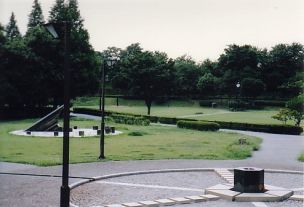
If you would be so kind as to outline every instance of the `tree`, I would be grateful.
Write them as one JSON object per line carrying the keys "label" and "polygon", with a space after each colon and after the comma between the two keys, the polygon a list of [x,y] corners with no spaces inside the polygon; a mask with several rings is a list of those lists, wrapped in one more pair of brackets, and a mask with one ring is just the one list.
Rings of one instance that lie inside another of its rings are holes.
{"label": "tree", "polygon": [[40,3],[39,4],[38,0],[34,0],[31,12],[29,15],[29,21],[27,26],[29,30],[37,26],[42,26],[40,25],[44,24],[44,19]]}
{"label": "tree", "polygon": [[67,20],[66,7],[64,3],[64,0],[56,0],[55,4],[54,5],[51,9],[49,15],[49,21],[52,22],[62,22]]}
{"label": "tree", "polygon": [[287,82],[292,83],[295,75],[303,70],[304,50],[304,46],[298,43],[294,43],[290,45],[286,44],[279,44],[275,46],[270,50],[269,55],[269,60],[266,66],[263,74],[264,82],[266,86],[267,91],[271,93],[275,93],[284,97],[290,97],[294,96],[298,94],[298,90],[293,90],[285,86]]}
{"label": "tree", "polygon": [[291,118],[291,114],[289,109],[285,108],[284,109],[280,109],[278,113],[272,116],[273,119],[278,119],[276,120],[282,121],[283,124],[287,124],[285,123]]}
{"label": "tree", "polygon": [[206,96],[209,95],[215,95],[216,90],[218,81],[216,77],[210,73],[207,73],[205,74],[199,78],[197,85],[198,89],[200,90],[201,94]]}
{"label": "tree", "polygon": [[172,59],[169,59],[165,53],[156,52],[144,51],[140,48],[139,44],[134,44],[126,48],[127,49],[121,53],[123,54],[119,63],[120,71],[117,76],[113,78],[114,83],[113,86],[120,87],[127,95],[131,95],[136,96],[144,100],[148,110],[146,114],[150,115],[152,102],[158,97],[168,94],[172,88],[172,84],[173,68],[174,63]]}
{"label": "tree", "polygon": [[254,98],[262,94],[264,90],[265,86],[263,82],[259,79],[249,78],[244,78],[241,82],[241,95],[245,97],[250,97]]}
{"label": "tree", "polygon": [[237,45],[229,45],[225,50],[218,60],[218,66],[222,73],[222,78],[221,89],[222,93],[230,95],[234,95],[236,91],[235,88],[235,84],[242,81],[242,79],[247,78],[261,79],[261,74],[267,58],[267,50],[261,50],[255,47],[248,45],[239,46]]}
{"label": "tree", "polygon": [[[54,22],[60,22],[67,21],[71,22],[70,54],[71,66],[71,96],[73,97],[85,95],[89,94],[93,94],[98,91],[98,82],[99,78],[98,73],[100,66],[100,60],[97,53],[93,49],[89,42],[89,35],[87,31],[83,26],[83,20],[80,15],[77,0],[69,0],[66,6],[64,3],[64,0],[56,0],[55,4],[51,9],[49,17],[49,21]],[[58,65],[55,64],[53,70],[60,69],[59,73],[57,73],[58,79],[56,86],[60,86],[63,85],[63,73],[62,62],[64,58],[63,52],[62,44],[57,44],[56,46],[59,53],[57,62],[62,63]],[[58,90],[54,95],[55,105],[58,101],[62,102],[62,90]]]}
{"label": "tree", "polygon": [[192,95],[197,94],[198,90],[197,87],[197,83],[199,78],[202,74],[202,72],[199,67],[191,57],[185,55],[180,57],[175,60],[174,69],[176,73],[176,85],[175,94],[191,96]]}
{"label": "tree", "polygon": [[8,25],[6,27],[6,36],[9,40],[15,38],[21,37],[21,35],[19,31],[19,29],[17,25],[17,21],[16,21],[14,13],[12,12]]}

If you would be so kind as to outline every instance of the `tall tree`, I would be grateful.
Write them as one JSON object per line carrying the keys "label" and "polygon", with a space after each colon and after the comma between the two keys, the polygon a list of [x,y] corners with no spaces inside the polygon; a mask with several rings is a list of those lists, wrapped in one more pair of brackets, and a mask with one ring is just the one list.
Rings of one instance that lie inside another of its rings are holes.
{"label": "tall tree", "polygon": [[287,82],[293,82],[294,76],[303,71],[304,51],[304,46],[298,43],[294,43],[290,45],[286,44],[279,44],[275,46],[270,50],[269,55],[269,60],[267,66],[264,71],[263,77],[267,88],[267,91],[273,94],[290,97],[298,94],[298,90],[291,90],[285,87]]}
{"label": "tall tree", "polygon": [[121,59],[119,63],[120,69],[120,73],[118,73],[116,77],[113,78],[114,83],[114,87],[119,87],[123,90],[125,94],[136,96],[143,99],[145,101],[147,108],[147,114],[150,115],[152,103],[157,97],[165,95],[169,93],[172,88],[172,84],[173,68],[174,63],[172,59],[169,59],[165,53],[145,51],[141,51],[140,45],[133,44],[124,51]]}
{"label": "tall tree", "polygon": [[54,5],[51,9],[49,15],[49,21],[52,22],[60,22],[65,21],[67,20],[66,15],[66,7],[64,1],[65,0],[56,0],[55,4]]}
{"label": "tall tree", "polygon": [[[93,49],[89,42],[89,35],[87,31],[83,25],[83,20],[81,16],[78,8],[78,4],[77,0],[69,0],[67,4],[65,4],[64,0],[56,0],[55,4],[51,9],[49,17],[49,21],[54,22],[60,22],[67,21],[71,23],[70,53],[71,67],[71,95],[72,97],[84,95],[88,94],[92,94],[98,91],[98,71],[100,67],[100,61],[97,54]],[[63,77],[62,63],[56,68],[61,68],[59,74],[62,74],[58,77]],[[62,51],[62,44],[57,44],[58,51]],[[63,53],[60,53],[58,61],[63,60]],[[62,85],[63,79],[59,80],[57,85]],[[59,94],[62,98],[62,93],[56,93]]]}
{"label": "tall tree", "polygon": [[17,37],[21,37],[21,35],[19,29],[17,25],[17,21],[16,21],[14,13],[12,12],[8,25],[6,27],[6,36],[8,39],[12,39]]}
{"label": "tall tree", "polygon": [[37,26],[42,26],[40,25],[44,24],[44,19],[40,3],[39,4],[38,0],[34,0],[31,12],[29,15],[28,29],[29,29],[33,28]]}
{"label": "tall tree", "polygon": [[220,78],[222,79],[221,86],[222,93],[230,95],[234,95],[237,91],[235,85],[237,82],[241,82],[245,78],[249,78],[260,79],[261,77],[262,67],[265,63],[265,58],[267,55],[267,50],[261,50],[257,48],[250,45],[245,45],[241,46],[237,45],[231,45],[225,49],[224,54],[221,55],[218,60],[218,67],[222,72],[223,76]]}
{"label": "tall tree", "polygon": [[191,57],[187,56],[183,55],[185,56],[178,57],[175,61],[174,67],[176,74],[176,89],[175,94],[182,95],[190,96],[196,94],[197,94],[198,90],[197,89],[197,85],[199,77],[202,75],[202,70],[201,72],[200,68]]}

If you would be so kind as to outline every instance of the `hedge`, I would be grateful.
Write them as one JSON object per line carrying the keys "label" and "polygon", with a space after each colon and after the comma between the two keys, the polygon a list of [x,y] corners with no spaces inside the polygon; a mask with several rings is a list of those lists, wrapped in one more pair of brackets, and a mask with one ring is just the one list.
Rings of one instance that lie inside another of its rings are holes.
{"label": "hedge", "polygon": [[212,122],[193,121],[178,121],[177,124],[178,127],[181,128],[193,129],[203,131],[215,131],[219,130],[220,126],[219,124]]}
{"label": "hedge", "polygon": [[213,121],[220,125],[220,128],[231,129],[242,130],[247,131],[251,131],[264,132],[278,134],[284,134],[299,135],[303,132],[303,128],[297,126],[287,125],[283,125],[265,124],[261,124],[243,123],[233,122]]}
{"label": "hedge", "polygon": [[[158,122],[158,117],[156,116],[141,115],[139,114],[126,113],[110,111],[105,111],[105,115],[108,116],[131,116],[135,117],[144,118],[150,121],[151,122]],[[73,112],[75,113],[86,114],[90,115],[99,116],[101,115],[101,111],[99,109],[81,108],[73,108]]]}
{"label": "hedge", "polygon": [[146,126],[150,124],[150,121],[147,119],[142,117],[138,117],[123,115],[113,115],[111,116],[116,124],[117,123],[132,125],[141,125]]}

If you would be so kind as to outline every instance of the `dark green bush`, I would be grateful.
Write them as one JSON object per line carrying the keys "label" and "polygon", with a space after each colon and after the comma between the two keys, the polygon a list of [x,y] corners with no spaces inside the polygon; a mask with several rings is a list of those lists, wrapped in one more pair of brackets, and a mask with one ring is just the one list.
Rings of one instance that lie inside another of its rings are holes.
{"label": "dark green bush", "polygon": [[211,107],[212,105],[212,101],[210,100],[200,100],[199,103],[200,106],[203,107]]}
{"label": "dark green bush", "polygon": [[142,136],[146,133],[144,133],[140,131],[131,131],[133,132],[129,132],[128,135],[131,136]]}
{"label": "dark green bush", "polygon": [[142,117],[138,117],[123,115],[111,115],[111,116],[116,124],[117,123],[132,125],[142,125],[146,126],[150,124],[150,121],[147,119]]}
{"label": "dark green bush", "polygon": [[264,132],[278,134],[287,134],[298,135],[302,133],[303,131],[304,130],[300,127],[289,125],[282,125],[264,124],[260,124],[244,123],[232,122],[214,121],[220,125],[220,128],[231,129],[242,130],[247,131],[251,131]]}
{"label": "dark green bush", "polygon": [[281,101],[265,100],[257,100],[253,102],[255,103],[254,104],[257,106],[263,106],[261,107],[269,106],[284,107],[285,107],[286,103],[285,101]]}
{"label": "dark green bush", "polygon": [[158,120],[158,122],[165,124],[176,124],[177,122],[177,118],[171,117],[159,117]]}
{"label": "dark green bush", "polygon": [[149,122],[157,123],[159,118],[156,116],[143,115],[142,117],[146,118],[147,119],[151,121]]}
{"label": "dark green bush", "polygon": [[178,121],[177,124],[178,127],[181,128],[194,129],[202,131],[215,131],[219,130],[220,125],[216,123],[212,122],[193,121]]}

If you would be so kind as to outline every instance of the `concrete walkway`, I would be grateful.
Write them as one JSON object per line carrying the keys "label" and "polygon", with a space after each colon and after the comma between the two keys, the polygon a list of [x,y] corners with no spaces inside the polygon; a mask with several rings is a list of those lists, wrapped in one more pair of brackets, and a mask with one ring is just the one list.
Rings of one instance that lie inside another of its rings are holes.
{"label": "concrete walkway", "polygon": [[[231,168],[243,166],[251,166],[269,169],[275,169],[303,171],[303,163],[297,161],[297,157],[304,148],[304,141],[303,136],[281,135],[255,132],[237,131],[240,133],[261,137],[263,141],[261,149],[254,153],[253,157],[245,160],[159,160],[137,161],[116,161],[74,164],[70,164],[70,176],[91,177],[123,172],[183,168]],[[42,207],[59,206],[59,192],[61,181],[61,177],[43,176],[16,175],[2,174],[5,173],[17,173],[41,175],[61,175],[61,166],[45,167],[39,167],[28,165],[5,163],[1,162],[0,165],[0,206],[8,206],[13,207],[17,206]],[[82,180],[78,178],[74,178],[69,180],[71,183]],[[223,130],[228,132],[231,130]],[[303,180],[298,183],[303,183]]]}

